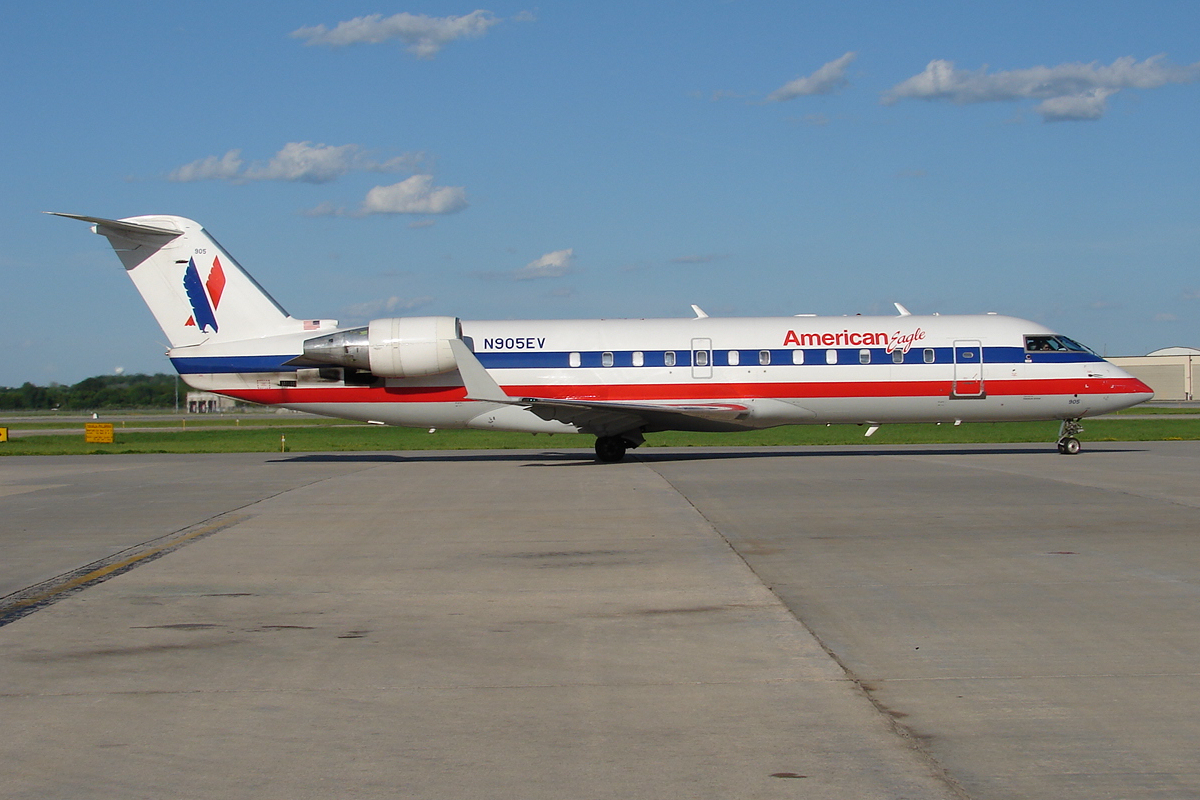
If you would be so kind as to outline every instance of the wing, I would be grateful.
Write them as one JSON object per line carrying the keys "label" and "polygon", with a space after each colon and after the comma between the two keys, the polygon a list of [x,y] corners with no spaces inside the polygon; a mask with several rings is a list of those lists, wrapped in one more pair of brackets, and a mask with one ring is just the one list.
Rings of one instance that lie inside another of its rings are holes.
{"label": "wing", "polygon": [[734,422],[749,416],[749,406],[737,404],[653,403],[637,403],[508,396],[503,391],[462,340],[451,340],[450,345],[455,354],[457,365],[467,390],[467,399],[522,406],[544,420],[555,420],[574,425],[583,432],[600,436],[611,436],[647,428],[662,430],[694,428],[695,424],[687,421]]}
{"label": "wing", "polygon": [[514,398],[509,403],[527,407],[532,413],[545,420],[555,420],[574,425],[584,432],[599,436],[614,435],[640,429],[659,430],[697,429],[696,421],[721,422],[735,422],[748,416],[750,408],[739,404],[658,404],[536,398]]}

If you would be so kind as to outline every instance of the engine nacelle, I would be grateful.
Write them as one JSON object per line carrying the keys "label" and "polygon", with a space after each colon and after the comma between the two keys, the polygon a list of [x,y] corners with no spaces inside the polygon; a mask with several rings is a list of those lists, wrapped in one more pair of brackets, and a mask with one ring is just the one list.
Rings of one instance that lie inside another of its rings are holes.
{"label": "engine nacelle", "polygon": [[305,341],[303,347],[304,357],[310,361],[369,371],[376,376],[402,378],[434,375],[452,371],[457,365],[448,341],[461,337],[461,322],[455,317],[413,317],[372,320],[368,326],[313,338]]}

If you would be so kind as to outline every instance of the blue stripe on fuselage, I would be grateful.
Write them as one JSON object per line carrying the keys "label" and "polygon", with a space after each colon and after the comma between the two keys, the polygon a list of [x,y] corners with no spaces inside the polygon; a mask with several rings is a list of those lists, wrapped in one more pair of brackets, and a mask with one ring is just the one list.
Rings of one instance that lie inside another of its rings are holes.
{"label": "blue stripe on fuselage", "polygon": [[[803,364],[794,363],[796,349],[738,350],[738,365],[730,365],[729,349],[712,349],[713,367],[828,366],[827,351],[836,351],[838,365],[862,365],[861,352],[869,352],[869,365],[932,364],[952,364],[955,360],[953,347],[911,348],[899,362],[883,348],[801,348]],[[294,372],[299,368],[285,364],[299,355],[278,355],[190,357],[172,357],[172,361],[179,374]],[[514,369],[570,369],[570,351],[515,351],[511,352],[484,352],[476,354],[484,368],[499,370]],[[665,353],[674,352],[676,368],[692,367],[692,351],[683,349],[674,351],[579,351],[579,368],[604,369],[603,352],[612,352],[613,368],[634,368],[634,352],[642,352],[642,367],[665,368]],[[1022,347],[984,347],[984,363],[1071,363],[1104,361],[1092,353],[1068,351],[1026,352]],[[932,350],[934,360],[926,361],[927,350]],[[767,363],[763,363],[761,353],[768,353]]]}
{"label": "blue stripe on fuselage", "polygon": [[272,372],[296,372],[297,366],[288,366],[284,363],[298,357],[295,355],[279,355],[188,357],[172,357],[171,361],[179,374],[249,373]]}

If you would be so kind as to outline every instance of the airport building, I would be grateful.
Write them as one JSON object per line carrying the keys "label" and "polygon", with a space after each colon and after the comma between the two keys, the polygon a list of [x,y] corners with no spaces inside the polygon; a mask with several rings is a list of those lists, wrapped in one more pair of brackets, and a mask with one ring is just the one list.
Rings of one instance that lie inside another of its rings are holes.
{"label": "airport building", "polygon": [[233,410],[239,406],[237,400],[208,392],[187,392],[187,412],[191,414],[220,413]]}
{"label": "airport building", "polygon": [[1195,401],[1194,381],[1195,367],[1200,358],[1200,349],[1189,347],[1167,347],[1142,356],[1130,357],[1109,357],[1108,360],[1148,384],[1155,392],[1154,401]]}

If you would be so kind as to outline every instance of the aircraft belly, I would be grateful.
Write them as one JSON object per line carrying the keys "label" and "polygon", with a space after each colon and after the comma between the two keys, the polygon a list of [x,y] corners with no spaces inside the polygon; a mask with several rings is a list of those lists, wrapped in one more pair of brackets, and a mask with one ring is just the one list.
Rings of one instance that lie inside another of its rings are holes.
{"label": "aircraft belly", "polygon": [[[539,433],[576,433],[580,430],[574,425],[554,419],[542,419],[525,407],[490,403],[477,403],[465,427],[476,429]],[[480,411],[481,407],[487,410]]]}
{"label": "aircraft belly", "polygon": [[334,403],[322,402],[318,403],[286,403],[281,405],[295,410],[332,417],[399,426],[418,427],[465,428],[463,412],[452,407],[459,404],[435,403]]}
{"label": "aircraft belly", "polygon": [[472,428],[537,433],[575,433],[574,427],[558,422],[541,420],[524,409],[488,403],[465,402],[399,403],[307,403],[288,404],[294,409],[327,416],[383,423],[389,425],[407,427],[430,427],[450,429]]}
{"label": "aircraft belly", "polygon": [[[431,381],[389,381],[386,386],[369,387],[312,381],[297,373],[249,373],[191,374],[184,376],[189,385],[241,399],[331,416],[412,427],[469,428],[548,433],[585,432],[607,436],[630,430],[734,431],[794,424],[990,421],[1076,418],[1103,413],[1131,404],[1119,385],[1095,375],[1058,385],[1050,376],[1015,374],[1011,377],[989,376],[986,395],[963,397],[950,395],[951,382],[821,381],[738,384],[688,380],[570,386],[530,374],[498,375],[502,389],[512,397],[541,396],[540,407],[464,400],[462,386],[440,386]],[[564,406],[596,403],[591,412],[554,408],[554,398],[564,399]],[[725,405],[745,409],[735,417],[703,411]]]}

